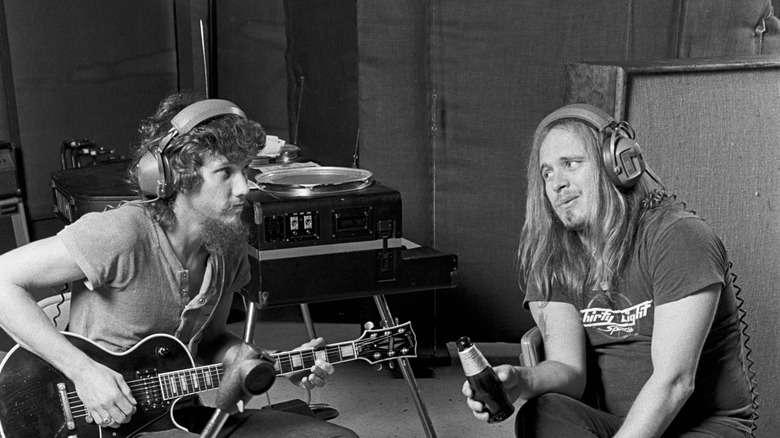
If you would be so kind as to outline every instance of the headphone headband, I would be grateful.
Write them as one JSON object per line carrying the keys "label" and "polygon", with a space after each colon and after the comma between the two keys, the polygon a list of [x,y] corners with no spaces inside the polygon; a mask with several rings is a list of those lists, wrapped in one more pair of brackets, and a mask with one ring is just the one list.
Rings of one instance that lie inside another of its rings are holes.
{"label": "headphone headband", "polygon": [[616,122],[614,118],[599,108],[588,104],[579,103],[567,105],[554,111],[544,118],[535,131],[538,133],[556,121],[567,118],[572,118],[587,122],[601,134],[609,127],[614,126]]}
{"label": "headphone headband", "polygon": [[187,133],[200,124],[208,120],[218,116],[233,114],[237,115],[242,118],[246,119],[246,115],[243,111],[230,101],[219,99],[208,99],[196,102],[186,107],[177,114],[171,121],[172,127],[168,134],[160,142],[159,149],[161,153],[165,153],[168,145],[176,136]]}

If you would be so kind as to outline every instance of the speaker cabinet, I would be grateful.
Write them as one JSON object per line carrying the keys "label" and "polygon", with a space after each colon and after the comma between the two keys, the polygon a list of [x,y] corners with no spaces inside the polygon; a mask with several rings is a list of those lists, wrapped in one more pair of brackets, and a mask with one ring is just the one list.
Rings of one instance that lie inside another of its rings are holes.
{"label": "speaker cabinet", "polygon": [[738,58],[688,59],[642,63],[573,63],[566,68],[565,99],[567,103],[583,102],[596,105],[618,118],[626,120],[634,127],[648,165],[655,170],[670,191],[713,226],[724,242],[738,278],[736,283],[742,289],[756,369],[760,377],[761,436],[776,436],[780,431],[780,386],[776,364],[780,362],[780,334],[777,318],[780,303],[780,192],[780,56],[755,56]]}
{"label": "speaker cabinet", "polygon": [[9,198],[0,199],[0,236],[4,236],[0,240],[0,253],[3,253],[22,245],[29,243],[29,235],[23,203],[20,198],[14,197]]}

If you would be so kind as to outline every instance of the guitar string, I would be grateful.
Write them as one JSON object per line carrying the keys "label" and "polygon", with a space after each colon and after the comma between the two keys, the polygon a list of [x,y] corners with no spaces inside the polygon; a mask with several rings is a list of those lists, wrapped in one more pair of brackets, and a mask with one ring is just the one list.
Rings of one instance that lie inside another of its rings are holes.
{"label": "guitar string", "polygon": [[[373,338],[342,343],[320,349],[307,349],[276,354],[275,356],[280,364],[280,368],[287,366],[293,368],[294,356],[299,356],[306,362],[307,357],[313,358],[319,352],[325,351],[326,358],[329,353],[338,353],[342,360],[342,347],[352,344],[358,347],[383,341],[395,337],[392,333]],[[206,377],[202,380],[196,377],[208,374],[219,380],[224,371],[222,364],[205,366],[205,371],[195,372],[196,378],[192,379],[193,370],[175,371],[163,374],[171,380],[184,374],[191,378],[190,382],[195,382],[203,387],[209,386]],[[156,399],[164,392],[158,383],[160,376],[137,379],[127,382],[133,394],[148,394],[150,389],[152,394]],[[74,390],[67,393],[74,419],[83,416],[87,416],[86,409]],[[171,385],[171,388],[175,387],[174,382],[168,382],[161,385]],[[170,389],[170,393],[175,393],[180,388]],[[359,356],[355,354],[355,359]]]}

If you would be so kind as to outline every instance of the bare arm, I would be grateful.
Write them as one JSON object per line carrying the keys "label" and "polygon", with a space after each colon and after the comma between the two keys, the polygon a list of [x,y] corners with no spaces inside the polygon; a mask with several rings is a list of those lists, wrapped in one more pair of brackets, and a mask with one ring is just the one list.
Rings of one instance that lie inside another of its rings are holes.
{"label": "bare arm", "polygon": [[[554,392],[577,398],[581,398],[586,382],[585,335],[578,311],[571,304],[552,302],[548,303],[532,302],[528,306],[542,334],[545,346],[545,360],[535,367],[526,367],[501,365],[494,368],[498,377],[503,383],[510,401],[526,400],[545,393]],[[481,403],[472,398],[473,392],[466,381],[461,391],[467,398],[467,403],[478,419],[487,420],[488,414]]]}
{"label": "bare arm", "polygon": [[74,382],[80,397],[90,413],[98,422],[110,416],[115,421],[112,425],[127,421],[134,410],[135,402],[127,386],[120,375],[95,362],[65,339],[56,329],[28,292],[29,290],[62,285],[86,277],[57,236],[34,242],[0,256],[0,325],[21,346],[34,353],[59,370]]}
{"label": "bare arm", "polygon": [[585,335],[579,313],[571,304],[554,302],[545,303],[532,301],[529,305],[532,314],[541,332],[543,338],[545,351],[545,360],[534,367],[521,368],[523,379],[528,387],[528,393],[522,395],[525,399],[545,393],[552,392],[563,394],[578,399],[582,396],[586,384]]}
{"label": "bare arm", "polygon": [[654,369],[653,373],[643,387],[633,404],[621,428],[614,437],[657,437],[662,435],[693,391],[696,371],[705,340],[713,321],[718,302],[720,285],[714,284],[678,301],[657,306],[655,312],[651,354]]}

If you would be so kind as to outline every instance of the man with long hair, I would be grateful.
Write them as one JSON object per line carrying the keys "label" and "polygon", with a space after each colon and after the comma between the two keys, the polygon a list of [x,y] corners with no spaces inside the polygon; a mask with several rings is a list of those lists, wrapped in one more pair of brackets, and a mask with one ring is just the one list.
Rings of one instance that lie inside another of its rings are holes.
{"label": "man with long hair", "polygon": [[[632,128],[590,105],[576,104],[558,109],[543,120],[537,128],[528,165],[526,215],[518,252],[519,278],[525,293],[524,306],[529,309],[542,335],[545,359],[534,367],[502,365],[494,368],[511,400],[523,403],[516,416],[517,437],[658,437],[697,436],[746,437],[752,434],[754,415],[753,393],[742,347],[740,311],[725,248],[710,226],[665,192],[659,180],[645,164]],[[488,418],[467,382],[462,388],[477,419]]]}
{"label": "man with long hair", "polygon": [[[25,245],[0,256],[0,324],[23,348],[39,356],[71,381],[82,404],[73,414],[81,428],[102,427],[104,436],[119,428],[122,437],[135,430],[120,429],[129,425],[151,436],[195,436],[180,429],[199,434],[211,412],[192,399],[177,404],[175,419],[165,416],[158,421],[142,415],[162,401],[138,389],[145,373],[179,370],[138,369],[139,381],[129,382],[119,372],[74,345],[55,329],[28,292],[33,289],[72,284],[69,330],[115,356],[136,360],[136,347],[152,335],[164,334],[178,338],[197,362],[205,365],[221,363],[224,374],[181,374],[171,386],[172,395],[187,393],[189,389],[211,385],[222,377],[216,399],[221,409],[233,413],[251,396],[241,385],[261,385],[273,380],[274,371],[270,356],[227,331],[226,323],[234,295],[251,280],[247,254],[247,227],[241,219],[248,188],[247,165],[265,143],[265,132],[259,123],[249,120],[241,110],[229,101],[214,99],[202,100],[184,92],[165,97],[154,114],[140,124],[140,140],[130,167],[130,178],[142,198],[114,209],[85,215],[54,236]],[[318,419],[269,409],[249,410],[229,418],[220,436],[243,437],[354,437],[351,431]],[[323,386],[333,366],[319,359],[312,368],[286,376],[294,383],[308,390]],[[154,348],[152,357],[176,357],[172,346]],[[325,344],[320,337],[302,346],[311,349]]]}

